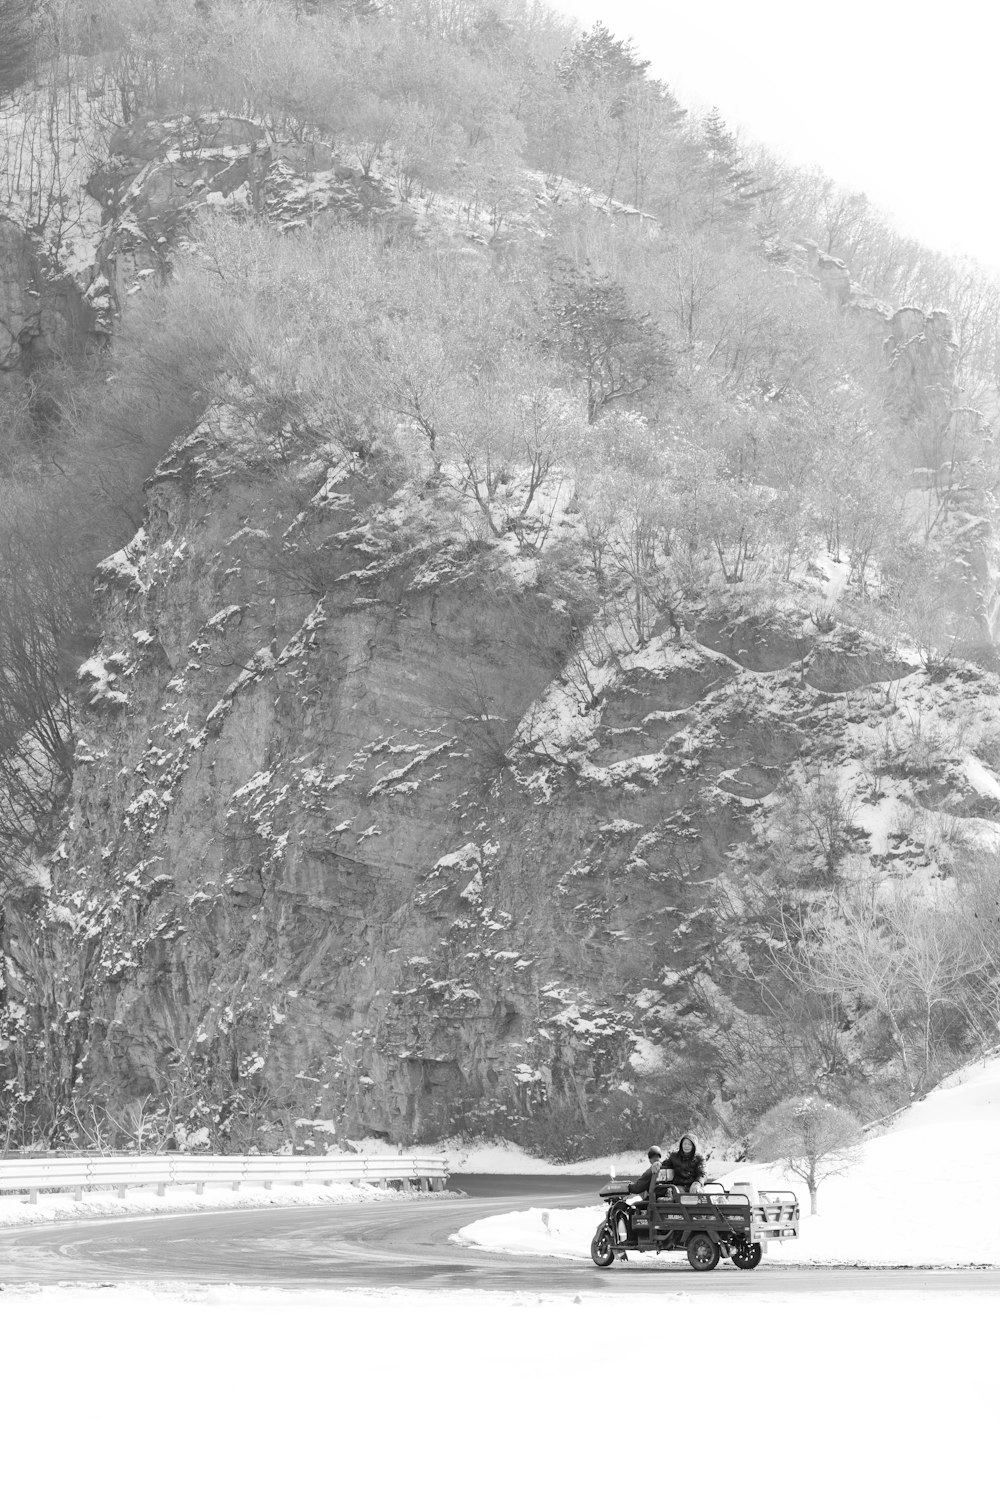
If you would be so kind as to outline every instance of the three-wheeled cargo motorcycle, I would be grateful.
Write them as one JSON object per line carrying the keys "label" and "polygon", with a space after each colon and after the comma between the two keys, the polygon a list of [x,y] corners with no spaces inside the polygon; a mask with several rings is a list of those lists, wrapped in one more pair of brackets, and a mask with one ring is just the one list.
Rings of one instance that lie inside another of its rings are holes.
{"label": "three-wheeled cargo motorcycle", "polygon": [[730,1191],[717,1182],[707,1182],[700,1193],[683,1193],[662,1180],[663,1174],[651,1183],[648,1196],[629,1195],[628,1180],[611,1179],[599,1192],[608,1207],[591,1243],[591,1257],[597,1266],[605,1269],[635,1253],[685,1252],[693,1270],[712,1271],[724,1257],[741,1271],[757,1268],[769,1241],[798,1237],[800,1211],[795,1193],[787,1191],[756,1190],[749,1184],[738,1184]]}

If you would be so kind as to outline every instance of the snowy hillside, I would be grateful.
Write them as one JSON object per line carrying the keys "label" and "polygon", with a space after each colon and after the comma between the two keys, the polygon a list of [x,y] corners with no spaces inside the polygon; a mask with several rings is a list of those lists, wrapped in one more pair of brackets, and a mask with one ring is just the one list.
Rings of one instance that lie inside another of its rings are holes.
{"label": "snowy hillside", "polygon": [[815,1089],[865,1122],[888,1115],[1000,1037],[1000,698],[997,432],[992,312],[969,313],[969,272],[885,277],[900,247],[871,219],[879,256],[848,265],[811,190],[746,152],[718,114],[687,114],[627,39],[518,3],[374,4],[16,3],[20,63],[0,70],[0,432],[3,492],[0,708],[0,1137],[24,1147],[162,1148],[203,1132],[216,1150],[319,1150],[368,1134],[390,1143],[507,1138],[537,1156],[604,1157],[683,1127],[742,1142],[776,1103]]}
{"label": "snowy hillside", "polygon": [[[1000,1056],[955,1073],[925,1100],[904,1112],[884,1134],[868,1141],[857,1166],[842,1177],[832,1177],[820,1186],[818,1215],[803,1214],[800,1240],[773,1249],[765,1265],[832,1263],[909,1265],[1000,1265],[1000,1200],[995,1189],[1000,1176]],[[548,1211],[541,1205],[531,1210],[477,1221],[461,1231],[458,1241],[520,1254],[585,1258],[601,1212],[596,1200],[593,1208]],[[723,1174],[725,1184],[750,1180],[758,1187],[793,1188],[803,1200],[803,1184],[766,1164],[742,1163]]]}

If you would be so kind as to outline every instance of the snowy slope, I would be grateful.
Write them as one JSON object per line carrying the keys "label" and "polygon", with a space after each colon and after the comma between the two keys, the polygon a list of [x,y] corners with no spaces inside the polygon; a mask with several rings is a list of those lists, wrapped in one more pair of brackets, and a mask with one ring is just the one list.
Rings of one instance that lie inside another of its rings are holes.
{"label": "snowy slope", "polygon": [[[773,1248],[769,1263],[844,1263],[914,1265],[1000,1265],[1000,1056],[963,1069],[925,1099],[904,1112],[883,1135],[867,1141],[858,1164],[843,1176],[827,1179],[819,1189],[819,1213],[811,1218],[802,1183],[765,1164],[743,1163],[720,1176],[724,1182],[751,1180],[759,1187],[792,1187],[805,1201],[800,1240]],[[547,1211],[543,1204],[528,1211],[478,1221],[461,1230],[459,1241],[511,1252],[585,1258],[601,1211],[596,1201],[593,1209]]]}

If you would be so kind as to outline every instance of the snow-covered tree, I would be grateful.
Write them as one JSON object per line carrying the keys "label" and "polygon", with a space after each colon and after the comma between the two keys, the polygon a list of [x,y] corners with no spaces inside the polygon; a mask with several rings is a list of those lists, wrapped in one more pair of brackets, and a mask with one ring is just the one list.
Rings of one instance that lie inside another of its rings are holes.
{"label": "snow-covered tree", "polygon": [[759,1122],[750,1142],[754,1155],[761,1160],[781,1162],[788,1171],[805,1182],[809,1192],[811,1213],[817,1213],[818,1184],[830,1176],[843,1173],[856,1161],[862,1138],[860,1122],[849,1112],[817,1096],[803,1096],[785,1100],[768,1111]]}
{"label": "snow-covered tree", "polygon": [[596,85],[623,94],[632,83],[644,77],[650,62],[638,59],[633,42],[619,40],[602,22],[596,22],[590,31],[581,36],[559,65],[559,75],[564,87],[571,89],[581,84]]}

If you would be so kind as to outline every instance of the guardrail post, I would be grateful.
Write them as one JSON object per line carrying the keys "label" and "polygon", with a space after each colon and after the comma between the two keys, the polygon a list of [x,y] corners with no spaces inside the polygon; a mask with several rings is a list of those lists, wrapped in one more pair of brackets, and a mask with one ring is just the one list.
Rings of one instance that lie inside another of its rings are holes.
{"label": "guardrail post", "polygon": [[204,1181],[198,1180],[195,1185],[195,1190],[197,1195],[203,1195],[205,1185]]}
{"label": "guardrail post", "polygon": [[77,1186],[73,1188],[73,1196],[75,1201],[80,1202],[82,1201],[83,1190],[82,1186]]}
{"label": "guardrail post", "polygon": [[157,1196],[161,1197],[165,1196],[166,1183],[160,1181],[156,1186]]}
{"label": "guardrail post", "polygon": [[32,1205],[36,1205],[38,1200],[38,1192],[37,1188],[31,1188],[29,1192],[29,1203]]}

